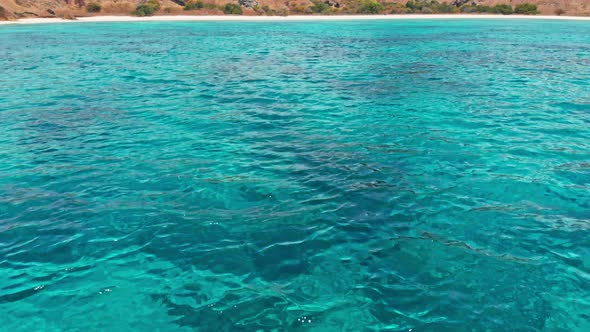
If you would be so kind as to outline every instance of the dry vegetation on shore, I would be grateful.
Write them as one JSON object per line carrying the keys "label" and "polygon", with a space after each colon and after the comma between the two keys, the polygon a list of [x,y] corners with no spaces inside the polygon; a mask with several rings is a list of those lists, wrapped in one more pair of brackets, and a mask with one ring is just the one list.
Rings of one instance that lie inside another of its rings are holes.
{"label": "dry vegetation on shore", "polygon": [[149,16],[156,15],[223,15],[270,16],[305,15],[396,14],[492,14],[505,15],[516,14],[533,15],[537,14],[554,15],[576,15],[585,16],[590,15],[590,0],[556,0],[550,1],[528,0],[332,0],[0,0],[0,20],[24,18],[54,17],[69,19],[88,16],[119,15]]}

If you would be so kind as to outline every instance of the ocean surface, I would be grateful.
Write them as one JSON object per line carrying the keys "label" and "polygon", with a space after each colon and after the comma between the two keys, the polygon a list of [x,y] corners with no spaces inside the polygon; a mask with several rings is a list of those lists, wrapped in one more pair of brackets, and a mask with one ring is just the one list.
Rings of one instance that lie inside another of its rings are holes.
{"label": "ocean surface", "polygon": [[586,22],[495,20],[423,20],[411,21],[289,22],[196,22],[88,23],[0,26],[0,329],[4,331],[570,331],[590,331],[590,24]]}

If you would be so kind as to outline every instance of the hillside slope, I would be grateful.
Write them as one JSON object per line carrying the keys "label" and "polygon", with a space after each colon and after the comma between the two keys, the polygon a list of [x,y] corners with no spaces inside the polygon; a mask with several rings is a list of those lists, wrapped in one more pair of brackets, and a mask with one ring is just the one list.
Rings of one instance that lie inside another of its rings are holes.
{"label": "hillside slope", "polygon": [[[147,0],[0,0],[0,19],[12,19],[30,17],[56,17],[73,18],[77,16],[102,15],[130,15],[138,4],[145,2]],[[366,0],[201,0],[206,4],[205,8],[188,11],[183,10],[181,4],[192,0],[160,0],[161,8],[156,15],[176,15],[180,14],[199,15],[216,15],[223,14],[223,4],[241,2],[244,8],[243,15],[263,15],[310,14],[313,3],[319,1],[330,5],[330,13],[339,13],[344,14],[351,13],[345,9]],[[513,7],[519,4],[528,3],[536,4],[541,14],[553,15],[557,13],[568,15],[590,15],[590,0],[439,0],[440,3],[459,4],[475,4],[485,6],[492,6],[500,4],[507,4]],[[390,9],[403,7],[409,0],[376,0],[384,5],[383,13],[396,13]],[[88,13],[85,6],[91,2],[100,3],[102,7],[100,13]],[[413,0],[419,2],[425,0]]]}

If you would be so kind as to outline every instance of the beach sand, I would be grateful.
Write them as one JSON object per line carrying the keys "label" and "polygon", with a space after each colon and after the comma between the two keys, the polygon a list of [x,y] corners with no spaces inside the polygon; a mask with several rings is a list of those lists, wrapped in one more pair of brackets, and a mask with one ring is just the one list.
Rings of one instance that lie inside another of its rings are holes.
{"label": "beach sand", "polygon": [[503,20],[518,19],[541,20],[571,20],[590,21],[590,17],[572,16],[545,16],[537,15],[533,16],[523,15],[478,15],[454,14],[446,15],[436,14],[426,15],[420,14],[418,15],[346,15],[324,16],[305,15],[281,16],[232,16],[228,15],[216,16],[189,16],[185,15],[173,16],[156,16],[144,17],[122,16],[102,16],[80,17],[76,20],[68,20],[57,18],[32,18],[20,19],[13,21],[0,21],[0,24],[35,24],[58,23],[95,22],[141,22],[164,21],[271,21],[275,22],[292,21],[321,21],[354,20],[417,20],[440,19],[499,19]]}

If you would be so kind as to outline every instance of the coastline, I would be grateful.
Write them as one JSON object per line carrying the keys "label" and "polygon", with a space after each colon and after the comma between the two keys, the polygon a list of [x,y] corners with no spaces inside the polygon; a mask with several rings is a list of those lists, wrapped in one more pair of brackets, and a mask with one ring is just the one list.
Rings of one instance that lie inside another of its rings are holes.
{"label": "coastline", "polygon": [[279,22],[286,21],[330,21],[363,20],[418,20],[441,19],[494,19],[511,20],[515,19],[540,20],[561,20],[584,21],[590,21],[590,17],[580,16],[560,16],[538,15],[495,15],[463,14],[410,14],[406,15],[336,15],[332,16],[326,15],[303,15],[281,16],[236,16],[228,15],[206,16],[192,16],[188,15],[136,17],[132,16],[99,16],[79,17],[75,20],[69,20],[58,18],[27,18],[10,21],[0,21],[0,25],[13,24],[36,24],[59,23],[104,22],[148,22],[185,21],[187,22],[194,21],[275,21]]}

